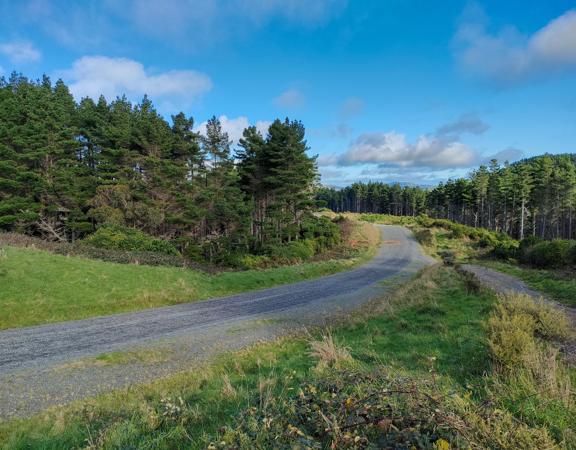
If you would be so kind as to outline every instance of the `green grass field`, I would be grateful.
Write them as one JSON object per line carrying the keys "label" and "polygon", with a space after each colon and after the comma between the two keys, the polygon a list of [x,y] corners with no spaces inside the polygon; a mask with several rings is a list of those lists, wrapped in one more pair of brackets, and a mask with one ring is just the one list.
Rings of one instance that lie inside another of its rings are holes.
{"label": "green grass field", "polygon": [[213,275],[191,269],[120,264],[57,255],[44,251],[8,247],[0,264],[0,329],[18,327],[85,318],[201,300],[313,278],[352,268],[361,258],[324,261],[271,269],[236,272],[223,272]]}
{"label": "green grass field", "polygon": [[[302,383],[314,383],[325,376],[317,367],[318,360],[310,355],[310,337],[292,337],[223,357],[207,366],[144,386],[134,387],[61,408],[57,408],[29,419],[11,421],[0,425],[0,449],[63,449],[87,446],[93,448],[205,448],[216,439],[222,426],[233,426],[246,408],[250,411],[265,410],[272,414],[279,402],[296,397]],[[485,323],[496,301],[492,293],[474,292],[452,269],[436,268],[361,311],[344,324],[334,325],[331,333],[340,348],[347,348],[353,359],[353,365],[367,372],[377,367],[385,367],[393,373],[416,379],[429,379],[433,375],[436,383],[452,395],[459,393],[468,404],[467,408],[480,408],[486,397],[486,389],[492,382],[487,375],[492,371]],[[540,406],[531,426],[549,426],[558,433],[554,420],[559,411]],[[518,410],[516,420],[521,419],[526,411]],[[562,409],[564,416],[571,410]]]}

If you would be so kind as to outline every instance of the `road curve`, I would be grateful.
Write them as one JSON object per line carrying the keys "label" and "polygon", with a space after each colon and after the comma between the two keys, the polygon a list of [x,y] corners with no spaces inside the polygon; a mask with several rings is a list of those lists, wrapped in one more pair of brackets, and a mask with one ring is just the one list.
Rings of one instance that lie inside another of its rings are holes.
{"label": "road curve", "polygon": [[24,369],[42,368],[108,352],[120,350],[171,337],[190,334],[205,327],[241,320],[253,320],[260,317],[278,317],[288,312],[296,314],[326,314],[331,307],[348,307],[341,301],[369,286],[405,271],[407,267],[419,268],[433,261],[424,255],[412,235],[406,228],[395,226],[381,226],[382,245],[377,254],[371,261],[355,269],[322,278],[210,300],[76,321],[0,331],[0,375]]}

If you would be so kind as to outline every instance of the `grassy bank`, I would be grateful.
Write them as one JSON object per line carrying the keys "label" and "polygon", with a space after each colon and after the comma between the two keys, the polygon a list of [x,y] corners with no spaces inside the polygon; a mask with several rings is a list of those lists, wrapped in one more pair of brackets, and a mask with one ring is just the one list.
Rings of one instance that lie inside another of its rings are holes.
{"label": "grassy bank", "polygon": [[520,266],[504,262],[491,260],[479,260],[477,263],[485,266],[514,276],[522,280],[531,288],[548,295],[551,298],[568,306],[576,307],[576,275],[574,272],[548,269],[534,269]]}
{"label": "grassy bank", "polygon": [[379,236],[374,228],[363,224],[351,224],[345,242],[339,253],[334,253],[324,260],[296,265],[268,269],[218,273],[213,275],[197,270],[173,267],[158,267],[130,264],[119,264],[77,257],[57,255],[46,251],[8,247],[3,247],[0,259],[0,329],[19,327],[92,317],[188,302],[222,296],[314,278],[348,269],[370,258],[378,246]]}
{"label": "grassy bank", "polygon": [[[406,417],[422,419],[421,437],[432,447],[457,442],[456,429],[440,426],[439,416],[456,418],[468,428],[461,432],[489,446],[501,439],[500,448],[518,448],[519,444],[559,445],[569,432],[566,421],[573,412],[573,393],[568,395],[566,405],[556,403],[550,393],[536,394],[527,387],[515,391],[509,388],[512,377],[494,359],[492,330],[486,325],[490,317],[500,317],[494,312],[495,296],[485,292],[476,292],[476,286],[448,268],[434,268],[390,295],[368,306],[345,323],[333,327],[330,334],[288,338],[225,357],[206,367],[145,386],[135,387],[63,408],[58,408],[30,419],[0,424],[0,448],[13,449],[35,448],[60,449],[87,446],[91,448],[240,448],[270,448],[271,443],[286,445],[323,444],[317,448],[328,447],[336,441],[337,448],[361,448],[372,435],[407,439],[410,432],[401,416],[395,423],[400,435],[393,431],[381,417],[374,426],[349,427],[348,431],[328,425],[317,411],[324,411],[327,421],[339,419],[343,412],[360,420],[366,407],[372,408],[367,416],[381,414],[380,404],[368,400],[384,398],[390,404],[417,409],[404,412]],[[387,397],[393,387],[409,391],[408,401],[397,402]],[[537,414],[528,414],[535,403],[525,406],[518,400],[527,396],[538,405]],[[435,399],[433,404],[426,403],[428,397]]]}

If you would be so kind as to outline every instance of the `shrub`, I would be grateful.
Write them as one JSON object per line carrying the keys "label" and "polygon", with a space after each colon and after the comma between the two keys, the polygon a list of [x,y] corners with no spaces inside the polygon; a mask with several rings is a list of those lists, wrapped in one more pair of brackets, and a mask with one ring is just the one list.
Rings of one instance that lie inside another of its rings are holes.
{"label": "shrub", "polygon": [[316,254],[316,243],[310,239],[305,239],[307,240],[294,241],[284,244],[266,248],[265,253],[272,258],[289,262],[299,262],[311,259]]}
{"label": "shrub", "polygon": [[568,253],[568,260],[569,264],[576,265],[576,242],[573,242],[571,247]]}
{"label": "shrub", "polygon": [[167,241],[155,238],[137,229],[124,227],[116,225],[104,225],[94,233],[83,240],[84,243],[94,247],[112,250],[139,251],[157,252],[172,255],[178,255],[178,252],[174,246]]}
{"label": "shrub", "polygon": [[232,255],[228,260],[229,265],[237,268],[246,270],[259,269],[264,269],[277,266],[278,265],[273,259],[268,256],[264,255],[241,254]]}
{"label": "shrub", "polygon": [[536,244],[529,248],[525,253],[522,260],[535,267],[542,268],[555,268],[564,266],[569,264],[570,255],[573,245],[570,241],[564,240],[554,240],[552,241],[543,241]]}
{"label": "shrub", "polygon": [[494,245],[490,253],[495,258],[504,260],[514,258],[518,255],[518,247],[515,241],[509,240],[505,240],[501,241],[497,241]]}
{"label": "shrub", "polygon": [[435,243],[435,239],[434,235],[430,229],[425,228],[423,229],[419,229],[414,231],[414,234],[417,240],[421,245],[426,246],[433,246]]}

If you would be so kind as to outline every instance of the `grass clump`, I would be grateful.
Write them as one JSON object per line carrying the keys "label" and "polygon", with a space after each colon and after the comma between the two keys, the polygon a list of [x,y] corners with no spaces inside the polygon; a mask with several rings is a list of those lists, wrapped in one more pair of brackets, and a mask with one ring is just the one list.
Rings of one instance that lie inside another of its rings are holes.
{"label": "grass clump", "polygon": [[488,321],[488,336],[492,359],[495,365],[493,373],[486,381],[491,401],[513,413],[516,417],[521,418],[529,425],[546,426],[558,442],[567,448],[576,448],[576,393],[573,387],[573,372],[565,366],[560,357],[555,341],[569,337],[570,331],[566,317],[558,310],[541,302],[535,301],[528,296],[508,295],[503,297]]}
{"label": "grass clump", "polygon": [[353,360],[348,347],[341,346],[336,343],[331,333],[329,331],[321,336],[321,339],[311,341],[310,346],[311,347],[310,356],[318,360],[317,369],[322,370],[328,368],[341,367],[352,362]]}

